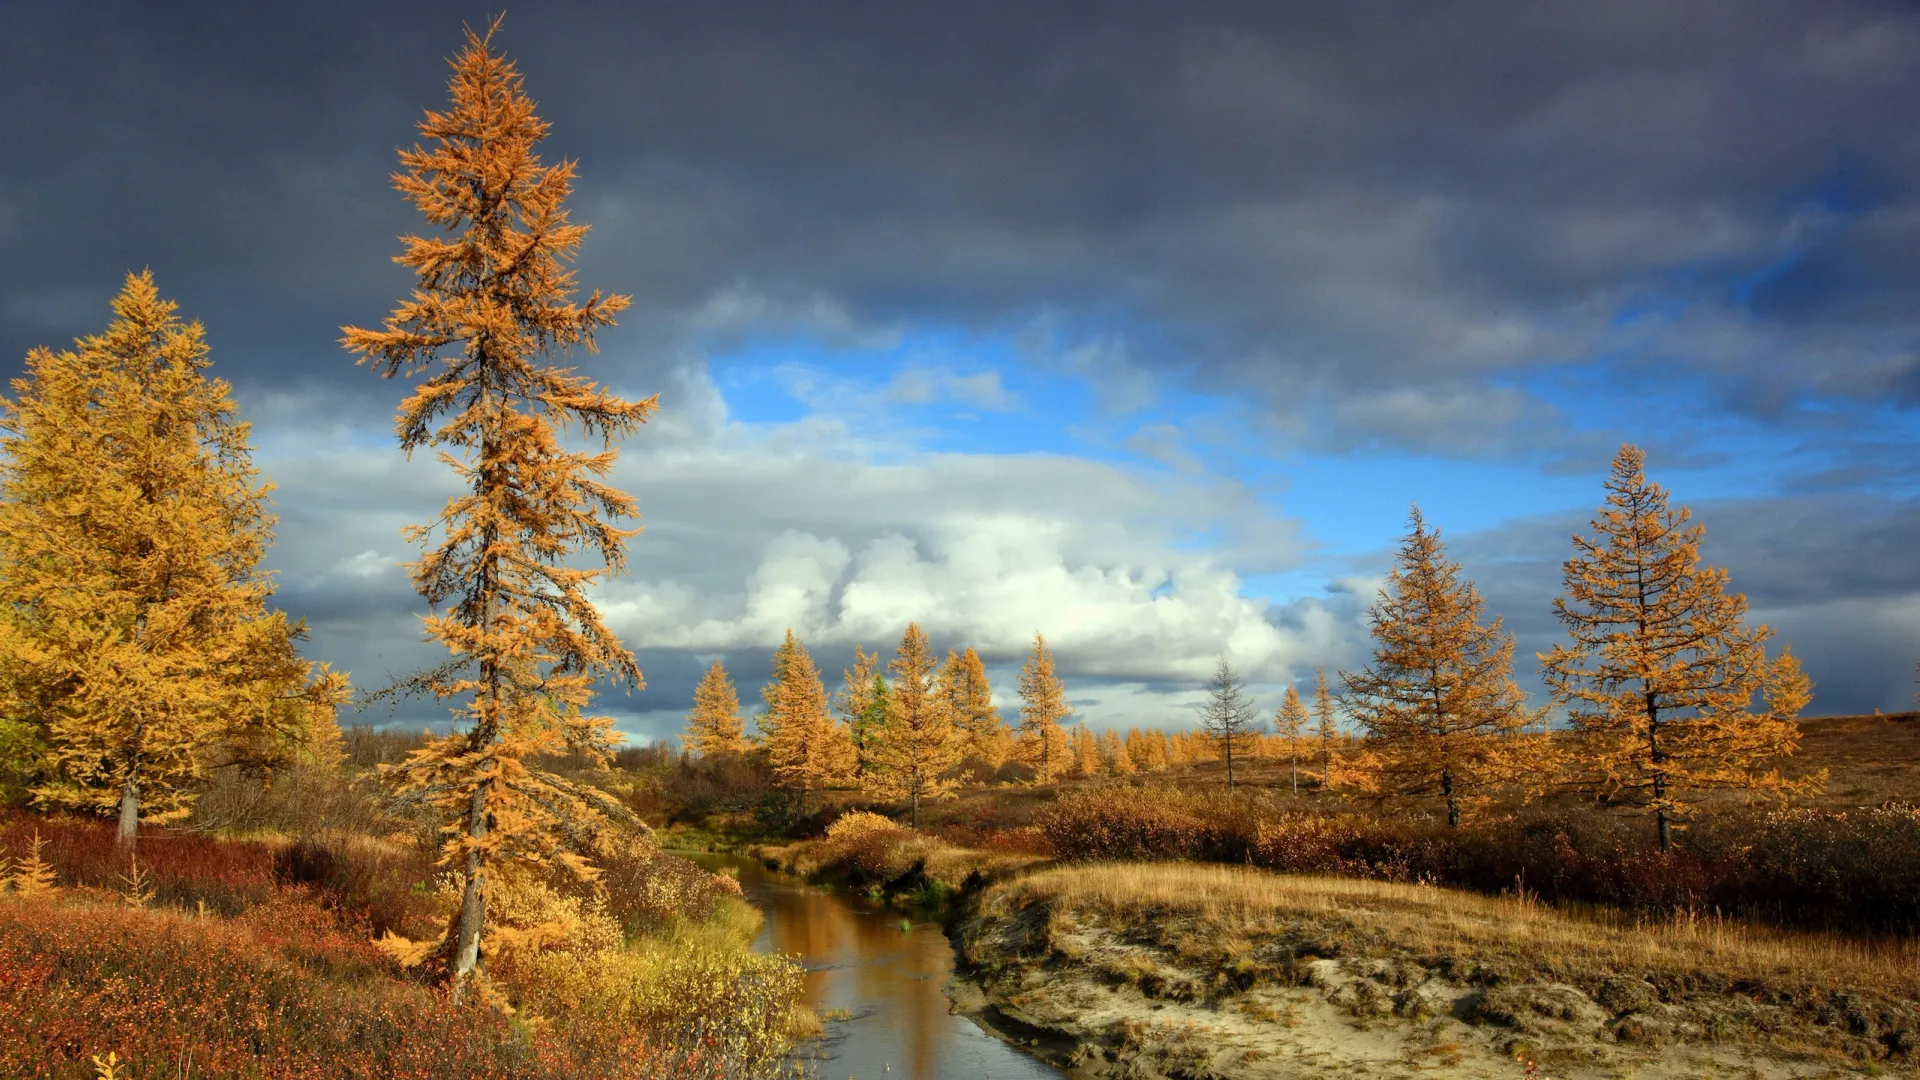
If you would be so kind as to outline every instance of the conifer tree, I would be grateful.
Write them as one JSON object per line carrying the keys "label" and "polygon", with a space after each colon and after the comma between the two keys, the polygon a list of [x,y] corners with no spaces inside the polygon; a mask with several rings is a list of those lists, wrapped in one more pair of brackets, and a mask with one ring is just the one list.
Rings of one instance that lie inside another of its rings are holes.
{"label": "conifer tree", "polygon": [[1083,721],[1073,728],[1070,738],[1071,750],[1073,758],[1073,775],[1081,777],[1091,777],[1099,775],[1101,771],[1097,742]]}
{"label": "conifer tree", "polygon": [[687,714],[687,731],[680,737],[685,748],[704,757],[746,753],[752,745],[744,735],[744,724],[735,686],[720,660],[716,658],[695,690],[693,709]]}
{"label": "conifer tree", "polygon": [[1302,738],[1309,720],[1309,714],[1295,687],[1289,684],[1285,692],[1282,703],[1275,716],[1275,732],[1284,742],[1284,751],[1288,759],[1292,794],[1298,796],[1298,767]]}
{"label": "conifer tree", "polygon": [[1114,729],[1109,729],[1101,734],[1101,755],[1107,770],[1115,776],[1129,776],[1138,772],[1126,742]]}
{"label": "conifer tree", "polygon": [[880,668],[881,654],[866,654],[857,643],[853,669],[843,669],[843,687],[836,697],[836,704],[845,730],[855,751],[855,776],[864,776],[871,770],[873,752],[888,713],[888,688]]}
{"label": "conifer tree", "polygon": [[332,714],[345,695],[345,678],[301,659],[294,648],[305,626],[267,608],[272,578],[260,565],[273,534],[268,491],[250,462],[249,425],[239,420],[226,381],[208,377],[209,352],[199,323],[182,323],[145,272],[130,275],[112,305],[115,318],[103,335],[79,338],[73,350],[34,349],[10,400],[0,400],[0,607],[5,624],[0,636],[0,704],[14,725],[29,725],[47,756],[33,794],[42,805],[118,815],[120,845],[133,845],[139,820],[162,822],[185,815],[209,769],[224,766],[266,768],[325,757],[338,735]]}
{"label": "conifer tree", "polygon": [[1234,762],[1236,756],[1246,756],[1259,729],[1254,705],[1248,694],[1244,680],[1233,669],[1228,659],[1223,655],[1217,662],[1215,673],[1207,688],[1207,698],[1198,709],[1202,731],[1226,765],[1226,778],[1229,791],[1234,787]]}
{"label": "conifer tree", "polygon": [[910,623],[890,665],[895,677],[891,688],[889,720],[875,758],[879,791],[890,797],[906,797],[910,803],[911,826],[917,828],[920,802],[946,795],[954,785],[944,775],[956,762],[958,749],[947,704],[936,691],[937,670],[925,634],[916,624]]}
{"label": "conifer tree", "polygon": [[759,719],[763,743],[777,785],[803,794],[847,781],[855,770],[855,751],[848,733],[832,721],[822,680],[805,647],[789,628],[774,660],[775,679],[762,692],[767,709]]}
{"label": "conifer tree", "polygon": [[1176,766],[1189,763],[1192,759],[1189,750],[1185,732],[1179,731],[1165,734],[1165,742],[1167,749],[1167,760],[1170,766]]}
{"label": "conifer tree", "polygon": [[1447,560],[1437,530],[1428,529],[1416,505],[1409,514],[1410,532],[1400,545],[1396,564],[1368,615],[1376,645],[1372,662],[1359,673],[1343,673],[1348,709],[1370,733],[1381,759],[1383,784],[1393,793],[1410,796],[1438,795],[1445,799],[1449,826],[1459,825],[1465,800],[1481,800],[1498,784],[1518,779],[1520,764],[1514,756],[1520,744],[1511,738],[1538,716],[1527,709],[1523,694],[1511,676],[1512,636],[1503,631],[1501,619],[1481,625],[1482,600],[1473,584],[1461,577],[1459,564]]}
{"label": "conifer tree", "polygon": [[1069,769],[1068,740],[1061,726],[1071,712],[1061,680],[1056,677],[1054,660],[1042,635],[1036,631],[1033,649],[1022,670],[1019,686],[1021,700],[1019,749],[1024,760],[1035,768],[1038,782],[1049,784]]}
{"label": "conifer tree", "polygon": [[[1763,645],[1773,632],[1765,626],[1745,627],[1745,595],[1726,595],[1726,571],[1701,565],[1698,546],[1705,527],[1692,523],[1689,508],[1670,509],[1667,491],[1646,479],[1643,452],[1629,444],[1616,455],[1608,481],[1606,505],[1592,522],[1593,536],[1574,535],[1575,556],[1563,563],[1566,596],[1554,600],[1555,611],[1573,642],[1540,655],[1547,680],[1582,738],[1576,784],[1651,810],[1662,850],[1672,847],[1672,823],[1685,817],[1691,793],[1720,787],[1783,796],[1808,790],[1822,778],[1797,783],[1764,766],[1796,750],[1800,732],[1794,718],[1809,696],[1810,685],[1789,652],[1770,664]],[[1757,693],[1765,707],[1751,709]]]}
{"label": "conifer tree", "polygon": [[1162,772],[1167,766],[1165,734],[1157,729],[1138,730],[1130,729],[1128,740],[1129,755],[1138,770],[1146,772]]}
{"label": "conifer tree", "polygon": [[1313,733],[1318,744],[1318,751],[1321,761],[1321,783],[1323,787],[1331,787],[1332,757],[1335,741],[1338,735],[1337,717],[1333,697],[1330,692],[1325,666],[1317,666],[1314,711],[1315,725]]}
{"label": "conifer tree", "polygon": [[939,689],[949,708],[960,744],[959,760],[979,762],[989,770],[998,769],[1006,760],[1011,748],[1011,735],[992,703],[992,693],[982,661],[973,648],[969,647],[962,654],[950,651],[939,677]]}
{"label": "conifer tree", "polygon": [[[588,229],[567,219],[574,163],[542,164],[535,147],[548,133],[514,65],[491,49],[497,18],[483,36],[471,31],[452,65],[450,109],[426,114],[418,131],[431,145],[403,151],[394,184],[434,226],[433,236],[405,236],[399,261],[418,276],[414,289],[377,330],[344,327],[343,344],[382,375],[417,378],[395,419],[401,448],[437,447],[463,488],[428,525],[410,527],[406,536],[431,548],[410,568],[415,586],[429,604],[425,633],[448,648],[449,661],[403,685],[465,702],[455,710],[466,727],[419,750],[397,770],[398,782],[445,815],[444,864],[462,879],[462,899],[445,944],[456,1000],[469,992],[479,966],[490,875],[555,862],[590,876],[591,863],[560,843],[569,832],[622,812],[617,802],[528,765],[534,755],[570,751],[604,759],[612,746],[611,719],[583,714],[598,679],[642,687],[638,665],[605,624],[585,589],[595,581],[625,569],[625,542],[638,531],[616,524],[637,514],[634,499],[604,482],[615,461],[614,442],[636,431],[657,407],[657,398],[627,402],[554,361],[578,347],[593,351],[595,330],[612,324],[630,298],[594,293],[579,303],[571,263]],[[562,440],[569,432],[600,441],[598,451],[575,451]]]}
{"label": "conifer tree", "polygon": [[888,736],[895,714],[892,687],[884,675],[876,670],[867,697],[867,704],[854,731],[863,741],[856,750],[856,768],[864,755],[865,764],[861,775],[877,774],[879,770],[878,755]]}

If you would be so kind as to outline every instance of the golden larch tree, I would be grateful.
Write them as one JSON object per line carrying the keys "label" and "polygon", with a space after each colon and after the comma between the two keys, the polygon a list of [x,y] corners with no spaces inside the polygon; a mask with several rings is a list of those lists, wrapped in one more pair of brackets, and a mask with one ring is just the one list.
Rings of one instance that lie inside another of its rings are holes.
{"label": "golden larch tree", "polygon": [[[398,262],[416,273],[416,286],[378,330],[344,327],[343,344],[384,376],[417,379],[395,418],[400,445],[408,453],[432,445],[463,487],[430,523],[408,528],[407,538],[430,547],[410,569],[414,585],[429,603],[425,632],[448,649],[449,661],[406,684],[445,699],[464,699],[454,712],[465,727],[420,749],[394,771],[398,783],[445,814],[445,864],[462,878],[462,899],[446,940],[455,998],[465,995],[480,965],[490,875],[557,862],[591,876],[591,863],[560,840],[620,810],[612,800],[527,764],[534,755],[571,751],[604,760],[613,742],[610,718],[583,714],[600,679],[642,687],[638,664],[605,624],[586,591],[589,584],[625,569],[627,541],[640,530],[617,524],[637,514],[635,500],[604,481],[617,459],[613,444],[646,422],[658,400],[626,401],[555,361],[578,347],[594,351],[594,334],[630,301],[597,292],[578,303],[572,262],[588,227],[570,222],[564,206],[576,171],[572,162],[543,165],[535,147],[548,133],[514,65],[491,48],[497,18],[483,37],[469,29],[463,50],[451,61],[451,108],[425,114],[418,131],[430,145],[402,151],[394,184],[436,229],[432,236],[405,236]],[[598,451],[576,451],[562,441],[568,434],[599,440]]]}
{"label": "golden larch tree", "polygon": [[936,690],[937,669],[925,634],[915,623],[909,623],[890,667],[895,676],[891,687],[889,718],[875,755],[876,790],[886,797],[909,799],[911,826],[917,828],[920,802],[949,794],[954,784],[944,775],[957,761],[959,748],[947,703]]}
{"label": "golden larch tree", "polygon": [[1283,740],[1283,751],[1288,759],[1292,794],[1298,795],[1298,765],[1305,733],[1310,719],[1307,709],[1294,686],[1290,683],[1285,690],[1282,704],[1276,712],[1274,723],[1276,735]]}
{"label": "golden larch tree", "polygon": [[992,692],[982,660],[971,646],[960,653],[950,651],[939,675],[939,689],[949,708],[960,744],[959,751],[960,760],[980,767],[989,775],[1005,763],[1011,750],[1012,736],[992,702]]}
{"label": "golden larch tree", "polygon": [[763,743],[776,784],[789,790],[806,793],[841,784],[853,777],[856,751],[847,732],[833,722],[824,685],[808,652],[790,628],[774,658],[774,680],[761,691],[766,708],[759,720]]}
{"label": "golden larch tree", "polygon": [[104,334],[79,338],[73,350],[34,349],[0,409],[0,607],[6,625],[0,634],[1,708],[46,746],[47,769],[33,795],[43,805],[119,815],[119,843],[133,845],[139,820],[162,822],[185,816],[210,769],[225,766],[269,768],[301,760],[324,764],[338,746],[334,709],[345,697],[345,677],[300,659],[293,644],[305,636],[305,626],[267,608],[272,578],[260,565],[273,534],[268,492],[251,463],[248,425],[238,419],[228,383],[208,376],[209,354],[201,324],[180,322],[175,303],[161,299],[151,273],[130,274],[111,306],[115,317]]}
{"label": "golden larch tree", "polygon": [[1071,743],[1074,763],[1073,768],[1074,775],[1090,778],[1102,774],[1101,760],[1096,739],[1083,721],[1074,727],[1071,734]]}
{"label": "golden larch tree", "polygon": [[1062,725],[1071,713],[1062,682],[1055,674],[1055,661],[1042,635],[1036,632],[1032,651],[1023,667],[1018,688],[1021,701],[1018,745],[1016,749],[1022,760],[1035,768],[1038,782],[1050,783],[1069,769],[1068,740]]}
{"label": "golden larch tree", "polygon": [[746,753],[753,745],[744,735],[744,724],[736,689],[721,660],[716,658],[695,689],[693,708],[688,712],[686,731],[680,738],[685,749],[706,757]]}
{"label": "golden larch tree", "polygon": [[843,728],[855,749],[855,776],[864,776],[871,770],[873,752],[888,715],[889,690],[881,669],[882,656],[879,652],[868,654],[856,643],[854,667],[843,670],[843,687],[835,697]]}
{"label": "golden larch tree", "polygon": [[1131,755],[1128,744],[1116,730],[1108,729],[1101,735],[1101,750],[1104,763],[1109,772],[1116,776],[1131,776],[1138,772],[1138,768]]}
{"label": "golden larch tree", "polygon": [[1416,505],[1409,514],[1410,531],[1400,545],[1395,566],[1370,611],[1369,622],[1376,643],[1371,663],[1358,673],[1342,673],[1347,709],[1367,731],[1381,760],[1384,789],[1400,795],[1444,797],[1449,825],[1458,826],[1465,803],[1483,801],[1496,787],[1519,778],[1516,735],[1537,718],[1511,676],[1513,640],[1497,617],[1489,625],[1481,622],[1483,602],[1472,582],[1462,578],[1460,565],[1447,559],[1437,530],[1428,528]]}
{"label": "golden larch tree", "polygon": [[1672,824],[1685,816],[1690,792],[1726,787],[1785,797],[1813,787],[1822,777],[1795,782],[1764,766],[1794,752],[1800,738],[1795,716],[1810,696],[1810,684],[1789,652],[1769,663],[1763,645],[1773,632],[1764,625],[1745,627],[1745,595],[1726,593],[1727,572],[1700,564],[1699,543],[1705,527],[1691,523],[1689,508],[1670,509],[1668,491],[1646,479],[1643,452],[1629,444],[1613,460],[1605,506],[1591,523],[1594,536],[1574,535],[1575,556],[1562,564],[1567,594],[1553,605],[1572,642],[1540,655],[1547,680],[1581,738],[1575,784],[1651,810],[1662,850],[1672,847]]}
{"label": "golden larch tree", "polygon": [[1167,757],[1170,766],[1174,766],[1188,764],[1195,760],[1192,750],[1192,740],[1188,732],[1176,731],[1166,735]]}

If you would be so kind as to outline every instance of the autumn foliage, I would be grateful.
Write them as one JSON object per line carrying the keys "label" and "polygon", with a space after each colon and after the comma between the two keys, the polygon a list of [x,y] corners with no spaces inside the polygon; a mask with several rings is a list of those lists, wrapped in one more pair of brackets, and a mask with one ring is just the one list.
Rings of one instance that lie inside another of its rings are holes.
{"label": "autumn foliage", "polygon": [[752,745],[745,735],[737,692],[722,663],[716,659],[706,672],[695,691],[693,708],[687,716],[687,727],[682,739],[685,749],[704,756],[745,753]]}
{"label": "autumn foliage", "polygon": [[921,802],[950,793],[955,783],[946,773],[957,763],[959,747],[954,738],[953,718],[948,698],[939,692],[935,663],[925,634],[917,624],[909,623],[890,666],[893,676],[888,719],[872,763],[876,778],[874,790],[886,797],[907,799],[911,824],[917,829]]}
{"label": "autumn foliage", "polygon": [[1541,656],[1548,682],[1569,705],[1569,719],[1582,737],[1574,783],[1652,811],[1661,848],[1671,848],[1673,823],[1686,817],[1692,792],[1736,787],[1775,796],[1809,790],[1819,779],[1791,782],[1769,765],[1796,749],[1800,733],[1794,719],[1810,697],[1810,685],[1788,650],[1769,662],[1764,647],[1770,628],[1745,626],[1746,597],[1725,592],[1726,571],[1700,565],[1699,542],[1704,532],[1686,507],[1671,510],[1666,490],[1646,479],[1642,452],[1626,445],[1613,462],[1605,506],[1592,524],[1594,535],[1574,535],[1575,555],[1563,565],[1567,595],[1554,601],[1554,610],[1573,641]]}
{"label": "autumn foliage", "polygon": [[79,339],[72,350],[35,349],[0,410],[5,456],[0,476],[0,713],[37,731],[47,748],[47,768],[33,795],[44,806],[119,813],[121,843],[131,844],[138,820],[169,821],[184,816],[211,769],[223,765],[265,767],[332,752],[339,737],[332,712],[346,691],[344,679],[300,658],[294,648],[305,628],[266,606],[273,586],[261,563],[273,533],[265,485],[250,463],[249,426],[238,419],[227,383],[207,376],[209,353],[200,324],[180,321],[173,303],[161,299],[151,273],[127,277],[106,333]]}
{"label": "autumn foliage", "polygon": [[833,722],[828,697],[817,669],[803,643],[789,630],[774,658],[774,679],[762,692],[767,707],[760,719],[761,739],[776,781],[791,790],[805,792],[846,782],[853,776],[856,765],[855,747],[847,732]]}
{"label": "autumn foliage", "polygon": [[1490,789],[1518,778],[1526,764],[1522,751],[1535,745],[1517,737],[1534,718],[1511,674],[1513,640],[1496,617],[1490,625],[1481,623],[1482,602],[1474,585],[1460,576],[1460,566],[1446,558],[1437,531],[1429,529],[1416,506],[1396,564],[1368,616],[1376,645],[1371,663],[1358,672],[1344,674],[1347,710],[1366,728],[1382,760],[1381,775],[1392,792],[1412,796],[1438,795],[1445,800],[1449,824],[1459,825],[1463,804],[1485,800]]}
{"label": "autumn foliage", "polygon": [[[436,447],[465,490],[408,538],[432,546],[411,569],[414,585],[431,607],[425,632],[448,649],[449,661],[412,682],[442,699],[457,699],[465,729],[435,742],[395,770],[397,781],[441,810],[447,821],[445,858],[465,883],[461,912],[449,932],[448,957],[457,989],[479,966],[490,875],[515,864],[534,868],[557,861],[586,873],[589,865],[566,842],[615,808],[611,801],[527,764],[536,755],[565,752],[604,757],[611,744],[611,720],[583,713],[598,678],[642,685],[634,659],[603,622],[585,588],[625,566],[625,542],[638,531],[615,524],[636,514],[634,499],[603,482],[616,460],[612,442],[636,430],[656,408],[656,398],[627,402],[552,360],[571,347],[594,349],[594,333],[628,305],[628,297],[593,294],[577,304],[571,262],[587,230],[567,218],[573,163],[542,164],[535,147],[547,134],[514,66],[490,47],[497,20],[484,37],[469,30],[465,47],[452,63],[452,108],[427,114],[418,131],[432,145],[403,151],[394,184],[437,231],[405,238],[398,261],[416,274],[416,287],[378,330],[345,327],[343,344],[384,376],[416,379],[395,420],[403,450]],[[562,439],[570,431],[602,441],[598,452],[571,450]],[[575,566],[578,554],[593,557],[598,567]]]}
{"label": "autumn foliage", "polygon": [[1019,736],[1015,752],[1035,769],[1038,781],[1049,782],[1066,773],[1070,767],[1067,739],[1061,726],[1071,713],[1062,682],[1055,673],[1054,659],[1042,635],[1036,631],[1031,652],[1022,670],[1019,682],[1020,707]]}

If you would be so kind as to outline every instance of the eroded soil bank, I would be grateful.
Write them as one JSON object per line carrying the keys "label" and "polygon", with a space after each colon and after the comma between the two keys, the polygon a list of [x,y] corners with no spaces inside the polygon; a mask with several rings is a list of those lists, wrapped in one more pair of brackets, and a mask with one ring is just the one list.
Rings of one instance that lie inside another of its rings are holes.
{"label": "eroded soil bank", "polygon": [[1415,887],[1281,877],[1219,867],[1133,866],[1048,868],[987,886],[951,928],[963,964],[951,994],[959,1010],[1077,1075],[1139,1078],[1430,1077],[1677,1080],[1704,1077],[1788,1078],[1915,1074],[1914,1034],[1920,1027],[1911,960],[1806,940],[1754,936],[1719,928],[1605,926],[1521,904]]}

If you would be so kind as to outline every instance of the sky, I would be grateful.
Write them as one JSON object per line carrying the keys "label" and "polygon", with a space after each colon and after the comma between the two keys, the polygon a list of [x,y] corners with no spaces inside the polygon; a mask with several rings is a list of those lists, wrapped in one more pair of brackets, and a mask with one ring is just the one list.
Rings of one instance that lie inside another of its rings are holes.
{"label": "sky", "polygon": [[[1366,662],[1366,615],[1415,502],[1516,639],[1516,676],[1543,703],[1535,654],[1562,639],[1551,609],[1573,536],[1597,512],[1610,459],[1624,442],[1707,530],[1703,550],[1816,680],[1813,715],[1910,708],[1920,639],[1920,35],[1920,12],[1891,3],[1714,3],[895,3],[542,4],[510,7],[495,43],[518,63],[551,131],[542,154],[579,162],[572,216],[592,226],[577,265],[581,285],[634,297],[580,369],[628,396],[660,395],[658,416],[624,445],[615,479],[642,507],[629,572],[596,595],[645,672],[646,688],[601,699],[633,740],[674,735],[703,666],[721,657],[752,703],[783,631],[792,627],[830,675],[918,620],[939,649],[977,647],[1011,716],[1015,673],[1035,631],[1046,633],[1078,715],[1092,726],[1186,726],[1217,656],[1229,656],[1271,711],[1285,685]],[[426,227],[389,181],[423,111],[446,103],[446,60],[493,9],[465,4],[16,3],[0,53],[0,354],[17,374],[27,350],[101,330],[125,273],[143,268],[208,332],[216,373],[232,382],[278,507],[277,603],[311,627],[307,655],[349,670],[362,691],[429,664],[400,528],[434,515],[453,481],[431,455],[402,455],[390,424],[405,387],[352,363],[338,328],[377,324],[410,287],[396,238]],[[415,726],[447,714],[417,699],[344,719]]]}

